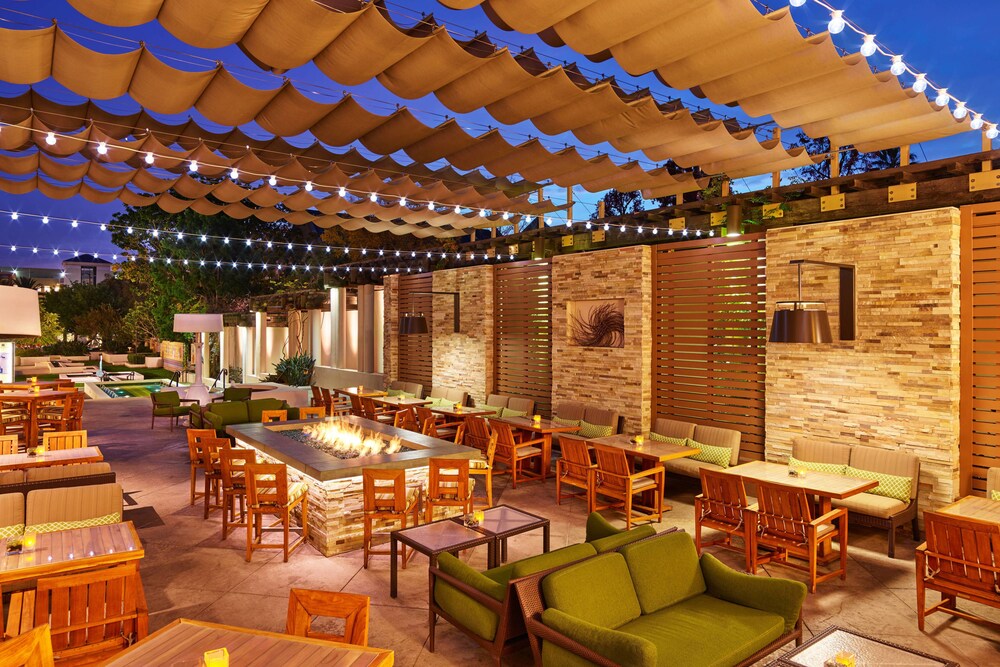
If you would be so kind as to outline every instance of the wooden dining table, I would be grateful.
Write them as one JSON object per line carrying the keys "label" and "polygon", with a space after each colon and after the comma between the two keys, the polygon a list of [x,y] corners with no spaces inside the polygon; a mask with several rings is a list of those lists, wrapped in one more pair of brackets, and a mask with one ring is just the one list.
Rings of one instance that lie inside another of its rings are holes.
{"label": "wooden dining table", "polygon": [[40,380],[33,383],[26,380],[7,383],[0,383],[0,391],[33,391],[33,387],[37,386],[43,389],[58,389],[59,385],[66,385],[69,381],[65,380]]}
{"label": "wooden dining table", "polygon": [[226,647],[229,655],[229,664],[235,667],[268,667],[274,665],[293,665],[297,667],[309,667],[319,665],[336,665],[340,667],[392,667],[394,660],[393,651],[207,622],[181,618],[172,622],[141,640],[103,664],[108,667],[199,667],[206,652]]}
{"label": "wooden dining table", "polygon": [[956,501],[944,506],[936,511],[965,518],[972,519],[1000,524],[1000,502],[983,497],[975,496],[966,496]]}
{"label": "wooden dining table", "polygon": [[570,433],[578,431],[580,427],[567,425],[548,419],[543,419],[536,421],[531,417],[490,417],[490,421],[498,421],[508,423],[511,427],[522,431],[541,435],[542,441],[542,469],[546,472],[550,470],[553,433]]}
{"label": "wooden dining table", "polygon": [[388,395],[387,391],[377,389],[369,387],[360,387],[361,393],[358,392],[359,387],[354,386],[352,387],[336,388],[331,390],[334,392],[343,395],[367,398],[383,397]]}
{"label": "wooden dining table", "polygon": [[144,555],[144,549],[132,521],[41,533],[31,533],[21,536],[22,546],[20,553],[7,552],[7,547],[12,538],[0,538],[0,586],[6,586],[14,582],[35,580],[40,577],[77,572],[103,567],[108,567],[142,559]]}
{"label": "wooden dining table", "polygon": [[[587,438],[587,444],[595,443],[622,449],[628,456],[638,459],[637,469],[645,469],[669,460],[689,457],[697,455],[702,450],[695,448],[652,439],[645,435],[643,444],[637,444],[634,440],[635,436],[624,434],[618,434],[600,438]],[[643,498],[648,507],[655,505],[655,491],[646,491]],[[665,499],[662,506],[665,512],[673,508]]]}
{"label": "wooden dining table", "polygon": [[0,471],[18,469],[44,467],[58,465],[98,462],[103,461],[103,454],[97,446],[89,446],[80,448],[50,451],[40,455],[31,455],[27,453],[0,455]]}
{"label": "wooden dining table", "polygon": [[49,389],[44,389],[37,392],[33,390],[17,391],[6,391],[0,394],[0,403],[24,403],[28,409],[29,417],[25,427],[25,442],[27,447],[36,446],[38,439],[38,424],[39,406],[43,403],[66,398],[77,393],[76,389],[65,390]]}
{"label": "wooden dining table", "polygon": [[372,397],[373,402],[391,407],[400,408],[412,406],[416,407],[428,405],[432,402],[430,399],[423,399],[411,397],[399,396],[381,396],[379,397]]}

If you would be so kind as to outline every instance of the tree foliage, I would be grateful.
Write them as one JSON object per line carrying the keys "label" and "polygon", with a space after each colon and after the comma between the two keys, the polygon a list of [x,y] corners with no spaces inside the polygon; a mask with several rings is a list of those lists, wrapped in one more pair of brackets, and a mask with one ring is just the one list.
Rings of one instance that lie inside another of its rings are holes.
{"label": "tree foliage", "polygon": [[[892,168],[900,166],[900,148],[864,153],[851,146],[841,148],[839,173],[833,176],[845,176]],[[825,159],[817,164],[809,165],[796,169],[796,175],[792,178],[792,182],[806,182],[831,179],[831,160]],[[831,147],[829,139],[825,137],[816,139],[811,138],[802,132],[798,132],[794,146],[804,146],[810,155],[829,154]],[[911,155],[911,162],[915,161]]]}

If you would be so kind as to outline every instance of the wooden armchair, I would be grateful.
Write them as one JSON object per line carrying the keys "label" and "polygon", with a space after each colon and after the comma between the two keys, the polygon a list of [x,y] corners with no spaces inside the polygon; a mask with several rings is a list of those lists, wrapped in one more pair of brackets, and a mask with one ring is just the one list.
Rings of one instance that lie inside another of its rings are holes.
{"label": "wooden armchair", "polygon": [[0,455],[17,454],[19,447],[19,439],[17,434],[6,434],[4,435],[0,435]]}
{"label": "wooden armchair", "polygon": [[308,407],[303,407],[299,408],[299,413],[298,417],[303,420],[310,419],[323,419],[326,417],[327,413],[325,406],[310,406]]}
{"label": "wooden armchair", "polygon": [[79,664],[104,661],[148,634],[148,607],[136,563],[131,562],[109,568],[86,572],[38,578],[36,588],[16,592],[11,595],[6,631],[11,636],[20,635],[46,623],[50,626],[52,649],[57,660]]}
{"label": "wooden armchair", "polygon": [[[561,504],[562,498],[578,498],[583,497],[586,503],[588,514],[594,511],[595,501],[595,478],[597,467],[591,458],[589,447],[584,440],[572,439],[564,439],[561,445],[561,458],[556,461],[556,488],[557,504]],[[562,488],[566,484],[583,490],[583,493],[577,492],[563,493]]]}
{"label": "wooden armchair", "polygon": [[[365,595],[292,588],[289,594],[289,602],[286,623],[286,634],[304,637],[308,637],[362,646],[368,646],[370,597]],[[343,619],[343,634],[337,634],[318,632],[311,629],[311,622],[316,617],[325,617]]]}
{"label": "wooden armchair", "polygon": [[15,637],[7,639],[0,644],[0,664],[10,667],[54,667],[54,659],[49,624],[44,624]]}
{"label": "wooden armchair", "polygon": [[[631,470],[625,450],[591,442],[597,462],[595,489],[595,495],[601,495],[611,498],[614,502],[601,508],[621,505],[626,515],[626,528],[630,530],[633,519],[653,520],[654,515],[657,523],[662,522],[664,486],[664,470],[661,464],[635,473]],[[634,495],[653,490],[656,502],[653,507],[646,507],[635,502]],[[634,512],[635,508],[647,511],[636,518]],[[566,440],[561,444],[566,447]]]}
{"label": "wooden armchair", "polygon": [[351,415],[363,418],[367,418],[361,399],[359,396],[352,394],[348,394],[351,406],[350,413]]}
{"label": "wooden armchair", "polygon": [[[923,631],[927,614],[939,611],[998,628],[1000,624],[957,608],[957,600],[961,598],[994,608],[1000,608],[1000,524],[970,519],[944,513],[924,511],[926,542],[916,549],[916,585],[918,628]],[[941,601],[930,607],[926,606],[926,589],[940,591]]]}
{"label": "wooden armchair", "polygon": [[311,385],[310,388],[311,392],[310,405],[312,407],[326,407],[327,403],[322,392],[321,388],[315,385]]}
{"label": "wooden armchair", "polygon": [[261,413],[261,421],[265,424],[275,422],[285,422],[288,418],[288,410],[263,410]]}
{"label": "wooden armchair", "polygon": [[[544,481],[546,473],[542,465],[542,451],[540,447],[534,446],[543,443],[542,438],[517,442],[509,425],[500,421],[495,421],[490,424],[497,435],[497,445],[494,462],[503,463],[511,474],[512,488],[516,489],[519,478],[536,479]],[[532,460],[537,461],[540,472],[525,472],[524,463]]]}
{"label": "wooden armchair", "polygon": [[[747,527],[751,538],[748,548],[750,556],[750,574],[756,574],[758,562],[757,552],[758,546],[768,546],[778,551],[769,559],[808,573],[810,592],[815,592],[817,584],[837,576],[846,580],[848,532],[848,512],[846,508],[838,508],[814,519],[811,515],[811,499],[803,489],[768,482],[758,481],[758,511],[745,514],[755,525]],[[840,569],[818,575],[817,568],[820,545],[831,542],[835,539],[839,542]],[[794,556],[807,561],[808,565],[804,566],[791,562],[787,556]]]}
{"label": "wooden armchair", "polygon": [[395,411],[388,410],[383,406],[377,405],[372,398],[362,396],[361,401],[364,417],[370,420],[392,425],[395,419]]}
{"label": "wooden armchair", "polygon": [[151,429],[154,428],[156,418],[161,417],[167,417],[169,420],[170,428],[171,432],[176,424],[179,424],[180,417],[188,415],[190,411],[190,406],[183,404],[188,403],[198,404],[197,399],[181,399],[177,391],[162,391],[149,394],[152,404]]}
{"label": "wooden armchair", "polygon": [[[702,493],[695,497],[694,513],[695,517],[695,544],[699,557],[704,546],[719,546],[743,552],[745,556],[745,567],[748,572],[751,568],[751,560],[749,551],[750,537],[747,533],[749,526],[754,525],[753,520],[747,521],[747,512],[755,512],[756,504],[750,505],[747,499],[743,479],[737,476],[703,468],[700,470]],[[710,541],[702,541],[702,530],[706,527],[723,533],[724,537]],[[743,541],[742,548],[735,546],[732,541],[732,536],[739,536]]]}
{"label": "wooden armchair", "polygon": [[413,410],[412,406],[403,406],[394,413],[394,418],[393,425],[394,427],[415,432],[419,432],[419,427],[417,421],[416,415]]}
{"label": "wooden armchair", "polygon": [[462,444],[469,447],[473,447],[485,453],[487,447],[491,436],[491,430],[489,424],[483,417],[467,416],[464,421],[464,440]]}
{"label": "wooden armchair", "polygon": [[84,448],[88,446],[87,431],[81,430],[79,431],[67,431],[45,432],[43,435],[42,444],[45,451],[56,451],[80,448]]}

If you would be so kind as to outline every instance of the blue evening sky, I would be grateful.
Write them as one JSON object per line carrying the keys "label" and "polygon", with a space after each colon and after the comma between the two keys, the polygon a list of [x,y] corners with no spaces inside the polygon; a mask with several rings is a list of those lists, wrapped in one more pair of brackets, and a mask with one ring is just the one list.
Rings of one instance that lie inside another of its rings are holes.
{"label": "blue evening sky", "polygon": [[[1000,94],[993,79],[1000,57],[995,47],[993,17],[981,10],[989,3],[974,5],[936,0],[829,0],[829,4],[845,9],[846,16],[877,37],[888,48],[903,55],[907,63],[967,102],[969,108],[982,112],[987,120],[1000,121]],[[134,49],[140,39],[159,57],[173,56],[172,66],[191,69],[207,69],[215,59],[221,60],[245,82],[258,87],[276,87],[281,79],[257,69],[236,46],[215,51],[198,50],[175,39],[156,23],[121,30],[94,23],[76,12],[67,2],[54,0],[0,0],[0,26],[11,28],[35,28],[47,25],[51,19],[91,48],[111,53]],[[625,87],[649,87],[659,100],[679,97],[692,106],[708,106],[715,114],[760,122],[764,119],[748,119],[738,108],[716,107],[690,94],[666,88],[652,76],[630,77],[609,61],[596,64],[566,48],[550,48],[535,37],[500,30],[485,18],[481,10],[450,11],[434,0],[395,0],[388,2],[389,11],[399,24],[412,25],[422,13],[432,14],[461,40],[483,30],[498,44],[512,48],[533,47],[549,62],[576,61],[592,79],[614,74]],[[44,227],[38,218],[23,215],[14,222],[7,213],[0,213],[0,271],[28,267],[53,267],[74,251],[109,255],[116,251],[108,234],[89,224],[73,228],[70,223],[53,220]],[[330,81],[310,64],[287,74],[301,90],[307,90],[317,99],[329,101],[339,99],[343,90],[351,90],[368,109],[386,114],[398,104],[408,105],[425,123],[435,125],[451,114],[432,95],[415,101],[396,98],[376,81],[351,89]],[[51,200],[38,193],[11,195],[0,192],[0,210],[102,222],[121,209],[121,204],[96,205],[78,197],[68,200]],[[969,132],[955,137],[914,146],[911,151],[922,161],[975,152],[980,149],[980,134]],[[803,7],[792,10],[799,25],[815,32],[824,31],[829,15],[810,0]],[[575,144],[586,157],[604,151],[624,161],[625,157],[608,145],[584,146],[569,134],[544,140],[552,149]],[[485,111],[459,117],[470,132],[479,133],[496,123]],[[600,195],[577,190],[574,218],[588,217]],[[50,80],[36,87],[46,95],[61,102],[79,102],[77,97]],[[515,144],[539,133],[528,123],[500,130]],[[129,98],[98,102],[103,108],[124,114],[137,108]],[[743,191],[769,185],[770,177],[745,179],[734,184],[734,190]],[[855,52],[860,39],[848,30],[837,37],[838,44]],[[0,82],[0,97],[23,93],[25,87]],[[566,199],[562,188],[550,188],[546,194],[559,203]],[[888,69],[888,60],[876,55],[870,60],[882,69]],[[194,113],[194,117],[206,127],[220,129]],[[770,7],[783,7],[787,0],[769,0]],[[654,166],[638,153],[627,156]],[[244,127],[248,133],[265,136],[259,129]],[[182,117],[162,117],[174,123]],[[402,162],[409,162],[405,155],[395,156]],[[32,254],[30,247],[39,247],[39,254]],[[52,248],[60,249],[60,256],[53,256]]]}

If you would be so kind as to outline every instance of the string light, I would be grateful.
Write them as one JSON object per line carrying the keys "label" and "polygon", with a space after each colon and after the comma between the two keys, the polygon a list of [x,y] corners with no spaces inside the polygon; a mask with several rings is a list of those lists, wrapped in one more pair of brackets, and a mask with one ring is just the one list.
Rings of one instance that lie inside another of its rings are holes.
{"label": "string light", "polygon": [[313,189],[313,185],[311,181],[307,181],[304,187],[306,191],[311,192]]}
{"label": "string light", "polygon": [[842,32],[846,26],[846,22],[843,18],[844,10],[833,10],[831,13],[831,18],[828,24],[828,32],[832,34],[838,34]]}
{"label": "string light", "polygon": [[926,74],[922,73],[917,74],[916,78],[912,86],[912,90],[916,93],[922,93],[926,91],[927,87],[927,83]]}
{"label": "string light", "polygon": [[97,150],[98,154],[102,155],[106,155],[108,151],[107,147],[106,142],[102,141],[98,144]]}
{"label": "string light", "polygon": [[193,173],[197,173],[198,171],[199,165],[197,160],[191,160],[189,163],[189,171]]}
{"label": "string light", "polygon": [[55,145],[56,141],[56,137],[54,132],[48,132],[45,139],[46,144],[51,145],[49,146]]}
{"label": "string light", "polygon": [[235,167],[233,167],[230,172],[230,176],[231,180],[238,180],[239,176],[239,170]]}
{"label": "string light", "polygon": [[895,76],[899,77],[906,73],[907,69],[905,64],[902,59],[902,56],[894,55],[891,60],[890,72]]}
{"label": "string light", "polygon": [[873,56],[877,51],[877,47],[875,43],[875,35],[869,34],[864,36],[863,42],[859,50],[861,54],[867,58]]}
{"label": "string light", "polygon": [[155,158],[154,159],[154,154],[151,152],[147,152],[144,159],[145,159],[146,164],[150,165],[154,164]]}
{"label": "string light", "polygon": [[272,174],[268,179],[268,182],[271,187],[275,187],[277,184],[277,180],[276,176]]}

